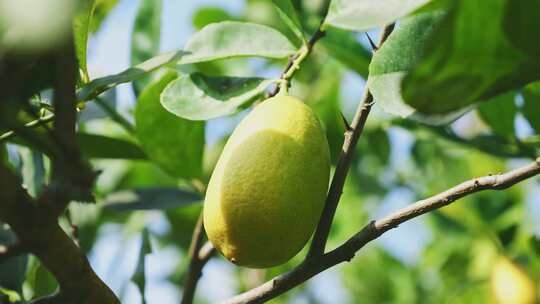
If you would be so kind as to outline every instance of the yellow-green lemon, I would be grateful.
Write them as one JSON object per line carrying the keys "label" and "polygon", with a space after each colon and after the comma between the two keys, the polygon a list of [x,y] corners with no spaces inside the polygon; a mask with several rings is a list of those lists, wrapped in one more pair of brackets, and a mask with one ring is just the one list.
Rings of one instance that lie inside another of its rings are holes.
{"label": "yellow-green lemon", "polygon": [[491,278],[492,295],[495,303],[502,304],[532,304],[537,303],[537,288],[535,282],[517,265],[510,260],[502,256],[495,264]]}
{"label": "yellow-green lemon", "polygon": [[254,108],[238,125],[227,142],[210,179],[204,205],[204,224],[208,237],[215,247],[229,260],[238,265],[257,268],[270,267],[284,263],[298,253],[306,243],[315,228],[323,208],[329,180],[330,158],[327,140],[318,120],[310,108],[301,101],[291,96],[278,95],[263,102]]}

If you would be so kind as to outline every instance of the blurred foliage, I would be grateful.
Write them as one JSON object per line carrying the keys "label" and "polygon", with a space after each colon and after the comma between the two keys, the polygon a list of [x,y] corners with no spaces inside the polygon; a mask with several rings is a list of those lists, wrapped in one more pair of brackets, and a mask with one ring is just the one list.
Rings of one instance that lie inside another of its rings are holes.
{"label": "blurred foliage", "polygon": [[[533,0],[520,5],[506,1],[436,1],[402,20],[383,48],[377,52],[370,67],[371,47],[362,35],[342,28],[365,29],[405,15],[425,1],[402,1],[413,6],[384,12],[374,1],[333,1],[334,5],[326,34],[292,80],[291,93],[306,101],[320,119],[328,137],[333,165],[338,161],[348,122],[361,94],[369,69],[372,74],[370,81],[377,101],[357,148],[326,249],[337,247],[382,210],[395,209],[411,202],[399,199],[421,199],[440,192],[472,177],[500,173],[537,154],[540,149],[540,83],[525,84],[537,76],[538,42],[520,31],[536,27]],[[135,237],[143,236],[136,267],[119,286],[134,281],[142,291],[149,286],[145,267],[156,261],[144,257],[172,247],[177,255],[174,268],[165,277],[180,289],[187,269],[187,254],[193,229],[201,210],[202,192],[232,129],[265,89],[271,89],[270,80],[278,77],[290,55],[301,46],[303,36],[309,38],[323,18],[325,1],[298,0],[288,1],[245,0],[242,10],[233,12],[219,6],[199,6],[188,21],[198,33],[188,46],[191,55],[181,52],[158,55],[160,31],[161,1],[141,1],[132,35],[131,58],[133,65],[146,62],[121,73],[79,84],[78,97],[89,104],[96,95],[122,83],[135,81],[137,100],[134,107],[117,112],[115,99],[106,115],[90,116],[79,122],[79,147],[100,174],[94,190],[99,203],[95,205],[72,203],[62,220],[77,226],[77,242],[86,253],[99,256],[100,242],[111,235],[119,236],[108,271],[113,273],[126,254],[124,246]],[[391,249],[379,240],[367,246],[352,261],[333,269],[332,286],[324,293],[344,295],[333,303],[493,303],[489,282],[494,261],[502,255],[516,261],[540,288],[540,245],[538,208],[532,208],[540,183],[533,181],[504,191],[476,193],[417,220],[429,232],[397,239],[390,232]],[[30,57],[4,53],[0,59],[0,132],[16,129],[18,134],[0,142],[3,163],[8,163],[22,179],[30,194],[36,197],[49,180],[50,126],[24,129],[23,125],[50,113],[53,60],[48,51]],[[22,256],[0,263],[0,304],[5,297],[29,300],[54,291],[58,284],[34,256]],[[173,92],[189,112],[210,99],[214,101],[200,111],[230,116],[204,122],[179,118],[162,106],[164,90],[181,75],[195,79],[221,79],[213,88],[203,81],[185,84]],[[225,264],[240,293],[298,265],[306,254],[306,248],[285,265],[263,270],[252,270]],[[94,35],[118,0],[95,0],[76,31],[80,36],[77,52],[84,73],[87,35]],[[457,115],[428,116],[442,127],[432,127],[413,121],[420,116],[413,107],[415,100],[436,110],[458,109],[463,115],[462,103],[479,106],[456,121]],[[324,303],[314,290],[319,286],[310,281],[270,302],[275,303]],[[241,93],[251,96],[232,106],[228,104],[232,93],[226,87],[239,77],[257,81],[256,89],[241,87]],[[346,2],[353,6],[373,5],[375,19],[365,20],[338,6]],[[504,71],[490,61],[496,57],[490,50],[503,50],[509,66],[518,68]],[[397,251],[413,246],[413,239],[421,244],[414,260],[404,259]],[[0,226],[0,244],[12,243],[15,239],[7,226]],[[472,69],[487,82],[476,90],[466,91],[475,84]],[[388,198],[394,189],[405,189],[412,197]],[[259,43],[247,47],[233,38],[259,39]],[[211,295],[197,294],[197,303],[211,303]],[[468,49],[480,63],[461,60]],[[283,47],[261,42],[264,35]],[[532,66],[511,61],[516,55]],[[481,5],[495,6],[496,16]],[[408,75],[403,86],[405,97],[401,97],[401,80]],[[387,113],[404,116],[413,120],[397,119]],[[265,59],[245,59],[246,55],[261,56]],[[447,102],[431,102],[434,95]],[[81,103],[80,113],[90,110]],[[263,24],[266,28],[240,22]],[[224,47],[220,40],[230,39]],[[477,45],[490,38],[480,49]],[[492,24],[502,25],[493,31]]]}

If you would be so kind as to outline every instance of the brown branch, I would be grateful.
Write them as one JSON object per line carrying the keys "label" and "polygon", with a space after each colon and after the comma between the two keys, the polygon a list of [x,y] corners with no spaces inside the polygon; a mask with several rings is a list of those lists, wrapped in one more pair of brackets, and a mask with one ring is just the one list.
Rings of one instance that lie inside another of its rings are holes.
{"label": "brown branch", "polygon": [[51,272],[57,280],[60,288],[58,293],[46,299],[55,299],[51,303],[75,303],[88,304],[92,303],[115,304],[120,303],[114,294],[100,279],[92,269],[86,257],[58,224],[57,218],[47,205],[39,204],[31,198],[21,185],[19,178],[4,165],[0,163],[0,184],[10,191],[0,191],[0,220],[9,224],[17,237],[18,241],[24,250],[37,256],[40,260]]}
{"label": "brown branch", "polygon": [[188,271],[183,286],[183,294],[181,302],[183,304],[189,304],[193,303],[195,293],[198,281],[202,274],[202,269],[211,257],[215,251],[215,250],[211,243],[204,243],[204,237],[203,214],[201,212],[193,233],[189,251],[189,255],[190,263],[188,267]]}
{"label": "brown branch", "polygon": [[426,213],[445,206],[465,196],[484,190],[502,190],[531,177],[540,174],[540,157],[534,162],[503,174],[495,175],[490,175],[469,180],[441,193],[414,203],[376,221],[372,221],[344,243],[335,249],[325,254],[308,259],[294,269],[242,294],[225,301],[225,304],[262,303],[279,295],[299,285],[321,272],[340,263],[351,260],[360,249],[386,232],[402,223]]}
{"label": "brown branch", "polygon": [[[343,188],[355,149],[358,140],[364,128],[365,124],[373,103],[373,97],[367,88],[351,124],[345,133],[345,139],[342,148],[342,152],[339,158],[336,168],[321,217],[312,241],[311,246],[306,259],[312,258],[323,254],[333,220],[342,192]],[[383,29],[378,45],[379,49],[394,29],[394,24],[390,24]]]}

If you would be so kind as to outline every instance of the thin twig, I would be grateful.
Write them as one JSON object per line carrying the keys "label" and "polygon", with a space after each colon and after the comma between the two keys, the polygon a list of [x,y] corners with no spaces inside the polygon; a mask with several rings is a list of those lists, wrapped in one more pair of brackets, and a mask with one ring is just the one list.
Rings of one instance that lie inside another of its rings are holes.
{"label": "thin twig", "polygon": [[294,269],[271,280],[257,287],[228,300],[223,303],[229,304],[262,303],[279,295],[297,286],[323,271],[340,263],[351,260],[360,249],[370,242],[376,239],[387,231],[409,220],[434,210],[444,207],[457,200],[474,193],[486,190],[502,190],[527,179],[540,174],[540,157],[533,162],[527,165],[503,174],[495,175],[490,175],[469,180],[434,196],[416,202],[376,221],[372,221],[365,226],[357,233],[337,248],[327,253],[305,261]]}
{"label": "thin twig", "polygon": [[[37,127],[50,122],[54,120],[54,114],[49,114],[47,115],[42,117],[38,119],[32,121],[25,124],[24,127],[28,128],[32,128]],[[0,135],[0,143],[6,141],[15,135],[14,131],[10,130]]]}
{"label": "thin twig", "polygon": [[[343,187],[353,156],[357,142],[364,128],[365,124],[373,103],[373,97],[366,87],[363,99],[358,107],[357,111],[349,128],[345,133],[345,139],[342,148],[342,152],[339,158],[326,200],[324,209],[312,241],[306,260],[323,254],[335,213],[342,193]],[[379,49],[395,27],[393,23],[383,28],[378,45]]]}
{"label": "thin twig", "polygon": [[204,244],[204,235],[203,214],[201,212],[193,233],[192,240],[190,245],[189,254],[190,263],[188,267],[188,271],[183,286],[183,294],[181,302],[183,304],[189,304],[193,303],[195,293],[198,281],[202,274],[202,269],[214,252],[213,246],[209,243]]}
{"label": "thin twig", "polygon": [[315,32],[303,47],[299,51],[298,53],[290,57],[288,63],[285,68],[280,77],[281,82],[271,91],[268,97],[272,97],[278,94],[282,89],[286,89],[290,84],[289,82],[294,74],[299,68],[301,63],[312,51],[315,45],[320,39],[324,37],[326,33],[322,28],[324,21],[323,20]]}

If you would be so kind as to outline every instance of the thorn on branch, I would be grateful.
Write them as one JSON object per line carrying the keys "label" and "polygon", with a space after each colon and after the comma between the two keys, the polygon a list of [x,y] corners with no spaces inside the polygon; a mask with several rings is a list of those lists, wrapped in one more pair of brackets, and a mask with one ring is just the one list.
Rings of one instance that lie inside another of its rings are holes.
{"label": "thorn on branch", "polygon": [[340,114],[343,122],[347,131],[353,130],[352,129],[346,118],[343,113],[343,112],[340,111]]}
{"label": "thorn on branch", "polygon": [[373,52],[375,52],[379,49],[378,47],[371,38],[367,32],[365,32],[365,34],[369,42]]}

